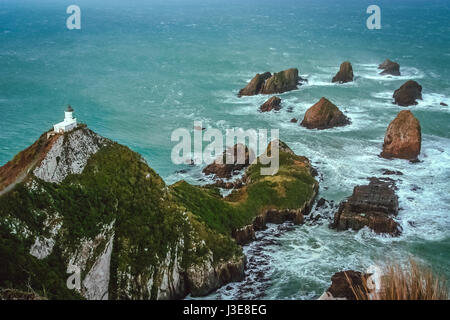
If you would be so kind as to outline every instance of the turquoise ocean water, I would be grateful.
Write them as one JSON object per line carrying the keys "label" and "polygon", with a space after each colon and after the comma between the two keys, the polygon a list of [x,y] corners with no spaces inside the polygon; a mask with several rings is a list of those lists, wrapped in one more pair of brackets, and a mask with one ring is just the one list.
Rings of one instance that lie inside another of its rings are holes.
{"label": "turquoise ocean water", "polygon": [[[170,159],[172,130],[181,127],[192,128],[194,120],[202,120],[205,128],[279,128],[281,137],[299,154],[309,157],[322,175],[320,196],[337,202],[350,195],[355,185],[366,183],[366,177],[380,176],[383,168],[402,171],[404,176],[396,176],[401,210],[398,219],[404,230],[402,236],[396,239],[377,236],[368,231],[336,233],[325,225],[296,227],[276,238],[277,244],[265,248],[269,263],[269,286],[264,290],[268,298],[291,299],[316,298],[328,285],[332,274],[343,269],[363,269],[375,262],[390,259],[405,259],[411,254],[450,277],[450,107],[441,106],[440,102],[450,103],[450,2],[433,0],[371,1],[308,1],[230,0],[100,1],[96,0],[62,1],[0,0],[0,166],[36,140],[40,134],[62,119],[64,106],[71,103],[78,119],[100,134],[126,145],[143,155],[152,167],[170,184],[182,178],[195,183],[200,176],[200,167],[184,173],[176,173],[181,167],[173,165]],[[400,160],[389,161],[378,157],[387,125],[402,108],[392,104],[392,92],[408,79],[414,79],[423,86],[423,100],[411,109],[422,124],[423,144],[419,163],[413,164]],[[258,72],[283,70],[295,66],[310,82],[297,90],[281,95],[283,108],[279,113],[260,114],[257,109],[267,96],[237,98],[236,93]],[[305,110],[325,95],[352,119],[352,126],[321,131],[308,130],[288,121],[294,117],[301,119]],[[329,82],[344,59],[352,62],[356,79],[352,84],[334,85]],[[82,30],[69,31],[66,27],[66,7],[71,4],[79,5],[82,12]],[[366,9],[371,3],[381,6],[382,30],[366,29]],[[377,65],[387,58],[401,63],[402,76],[394,78],[378,75]],[[214,293],[211,298],[233,298],[233,290]]]}

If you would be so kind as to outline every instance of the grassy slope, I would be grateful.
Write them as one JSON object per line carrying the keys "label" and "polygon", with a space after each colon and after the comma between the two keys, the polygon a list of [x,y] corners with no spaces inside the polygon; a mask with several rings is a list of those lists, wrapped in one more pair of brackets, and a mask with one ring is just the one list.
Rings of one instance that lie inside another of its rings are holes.
{"label": "grassy slope", "polygon": [[[183,254],[183,266],[185,267],[201,258],[211,245],[215,258],[227,259],[240,252],[238,247],[232,240],[210,230],[193,216],[188,220],[183,213],[185,209],[173,202],[162,179],[142,160],[141,156],[127,148],[118,144],[113,144],[102,149],[89,159],[87,166],[82,174],[69,176],[60,184],[46,183],[35,178],[42,190],[32,190],[25,186],[26,182],[20,183],[10,192],[0,197],[0,286],[24,290],[31,286],[40,295],[50,298],[80,298],[77,294],[67,290],[65,285],[67,260],[62,254],[63,248],[73,252],[83,238],[93,238],[101,231],[103,226],[115,220],[115,238],[111,272],[110,297],[115,298],[119,288],[123,285],[115,277],[118,271],[125,271],[133,276],[143,275],[143,282],[151,276],[148,272],[148,266],[156,266],[167,253],[182,237],[187,247],[191,249],[195,246],[190,237],[192,228],[208,245],[201,251],[186,250]],[[62,216],[63,224],[57,243],[51,255],[40,261],[28,253],[36,235],[49,236],[48,230],[43,227],[44,219],[57,213]],[[12,221],[21,221],[33,236],[27,238],[20,233],[12,232]]]}
{"label": "grassy slope", "polygon": [[[115,236],[111,264],[110,298],[122,298],[121,293],[127,285],[116,275],[127,272],[133,278],[140,278],[142,283],[131,289],[131,295],[153,298],[161,278],[155,277],[151,296],[147,296],[145,285],[151,276],[149,266],[158,267],[170,249],[175,247],[181,238],[185,249],[182,255],[182,267],[186,268],[201,261],[211,250],[216,263],[242,255],[242,250],[230,237],[231,230],[249,223],[256,215],[269,208],[300,208],[313,195],[312,187],[316,182],[310,174],[308,159],[285,152],[280,152],[280,169],[277,175],[269,177],[260,175],[260,164],[253,165],[246,171],[252,182],[245,188],[232,194],[225,200],[219,195],[218,190],[189,185],[185,182],[179,182],[168,189],[163,181],[143,160],[140,155],[121,145],[113,143],[98,152],[90,158],[82,174],[69,176],[60,184],[47,183],[32,176],[17,184],[13,190],[0,197],[0,286],[22,290],[34,289],[38,295],[49,298],[81,298],[78,294],[66,288],[67,251],[74,252],[82,239],[92,239],[102,231],[103,226],[115,221]],[[39,260],[29,254],[29,249],[36,236],[50,236],[49,230],[43,226],[46,218],[60,215],[63,224],[52,253],[45,259]],[[31,189],[25,185],[33,178],[40,187]],[[95,260],[95,256],[88,264],[85,274]],[[14,232],[18,225],[23,227],[20,232]],[[32,236],[23,236],[25,228]]]}
{"label": "grassy slope", "polygon": [[309,161],[305,158],[280,150],[280,168],[277,174],[273,176],[260,176],[261,164],[254,164],[248,168],[247,175],[251,181],[245,188],[235,191],[227,198],[223,199],[216,188],[194,186],[182,181],[170,186],[173,193],[179,202],[199,217],[207,226],[224,234],[229,234],[235,229],[251,223],[254,217],[260,214],[267,209],[295,209],[300,208],[314,195],[313,186],[317,183],[311,175]]}

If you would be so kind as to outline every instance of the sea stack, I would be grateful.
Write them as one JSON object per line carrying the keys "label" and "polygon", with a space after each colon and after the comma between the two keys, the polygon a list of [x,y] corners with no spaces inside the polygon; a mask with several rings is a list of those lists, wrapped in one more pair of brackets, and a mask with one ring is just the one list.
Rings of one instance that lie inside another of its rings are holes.
{"label": "sea stack", "polygon": [[343,62],[340,66],[340,69],[337,74],[333,77],[332,82],[335,83],[333,82],[343,83],[352,82],[354,77],[352,66],[350,62],[346,61],[347,62]]}
{"label": "sea stack", "polygon": [[394,103],[400,106],[406,106],[417,105],[416,99],[422,99],[422,86],[414,80],[410,80],[405,83],[398,89],[394,91],[393,97],[395,101]]}
{"label": "sea stack", "polygon": [[396,62],[391,61],[390,59],[386,59],[383,63],[379,65],[378,69],[382,69],[383,71],[379,74],[383,75],[387,75],[400,76],[400,65]]}
{"label": "sea stack", "polygon": [[270,72],[266,72],[262,74],[258,74],[251,80],[247,86],[239,91],[238,95],[239,97],[246,96],[251,96],[259,94],[278,94],[297,89],[298,84],[301,79],[299,76],[299,72],[297,68],[292,68],[273,74],[273,76]]}
{"label": "sea stack", "polygon": [[397,116],[388,126],[383,145],[383,149],[381,156],[388,159],[393,158],[405,159],[413,161],[416,161],[421,149],[421,128],[419,120],[415,118],[411,111],[407,110],[402,110]]}
{"label": "sea stack", "polygon": [[298,74],[299,74],[298,68],[293,68],[276,73],[271,77],[267,79],[261,91],[262,94],[275,94],[282,93],[296,89],[300,79]]}
{"label": "sea stack", "polygon": [[339,210],[335,213],[334,220],[332,227],[338,230],[345,230],[350,229],[355,230],[359,230],[366,226],[378,233],[385,233],[397,237],[400,233],[400,229],[398,223],[392,218],[398,214],[398,199],[393,188],[388,182],[372,177],[369,185],[356,186],[351,196],[340,204]]}
{"label": "sea stack", "polygon": [[249,82],[247,86],[239,91],[238,95],[239,97],[244,96],[251,96],[259,94],[266,80],[272,76],[271,72],[266,72],[262,74],[256,74],[254,78]]}
{"label": "sea stack", "polygon": [[350,124],[350,120],[339,110],[337,106],[332,103],[324,97],[322,97],[319,102],[315,104],[306,111],[303,121],[302,120],[301,125],[309,129],[326,129],[335,127],[344,126]]}
{"label": "sea stack", "polygon": [[269,112],[273,110],[278,111],[281,109],[281,100],[279,97],[275,96],[273,96],[260,106],[260,111],[263,112]]}

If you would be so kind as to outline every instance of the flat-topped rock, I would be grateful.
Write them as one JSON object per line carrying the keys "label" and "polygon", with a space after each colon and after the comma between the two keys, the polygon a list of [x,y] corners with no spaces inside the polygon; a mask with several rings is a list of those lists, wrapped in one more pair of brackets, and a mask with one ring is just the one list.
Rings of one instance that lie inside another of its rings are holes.
{"label": "flat-topped rock", "polygon": [[398,198],[392,186],[387,182],[373,177],[368,185],[361,185],[355,187],[351,196],[340,204],[339,210],[335,213],[334,220],[332,227],[338,230],[344,230],[351,229],[356,231],[368,226],[377,233],[385,233],[397,237],[400,233],[399,224],[393,219],[398,213]]}

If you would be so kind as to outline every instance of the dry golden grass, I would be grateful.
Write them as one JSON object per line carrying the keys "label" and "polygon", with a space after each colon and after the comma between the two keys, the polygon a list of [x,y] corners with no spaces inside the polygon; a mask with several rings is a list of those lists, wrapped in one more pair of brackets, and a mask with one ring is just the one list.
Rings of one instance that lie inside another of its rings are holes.
{"label": "dry golden grass", "polygon": [[437,275],[429,268],[419,264],[412,259],[405,266],[398,263],[389,264],[384,267],[382,271],[381,282],[381,289],[374,293],[371,287],[367,282],[363,280],[364,286],[354,286],[348,277],[347,278],[353,292],[358,300],[449,300],[449,294],[446,280],[442,277]]}

